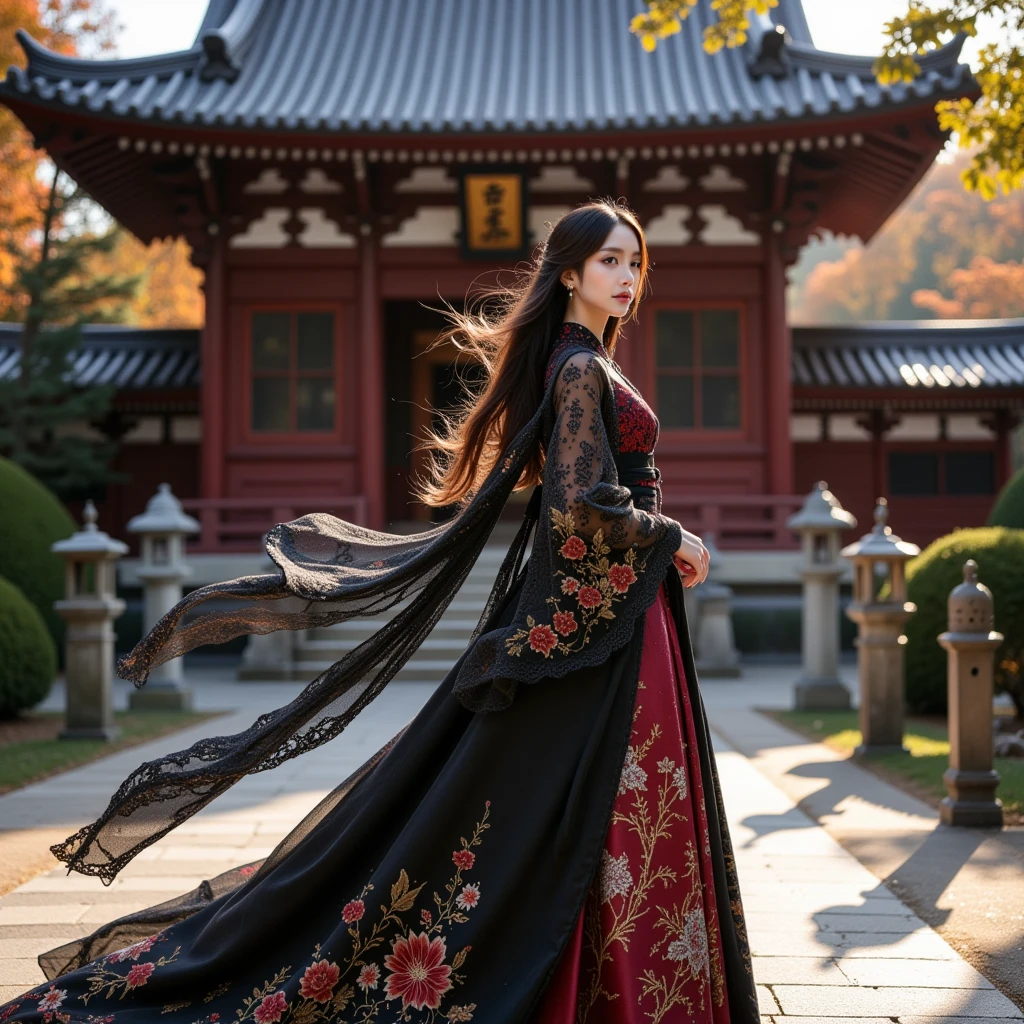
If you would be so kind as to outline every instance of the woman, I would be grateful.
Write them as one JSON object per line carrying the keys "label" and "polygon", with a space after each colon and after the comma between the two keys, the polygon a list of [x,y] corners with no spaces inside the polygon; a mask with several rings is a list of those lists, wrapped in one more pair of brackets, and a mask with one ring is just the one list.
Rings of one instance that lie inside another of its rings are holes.
{"label": "woman", "polygon": [[6,1005],[0,1020],[189,1022],[464,1021],[575,1024],[582,1022],[753,1022],[759,1020],[732,854],[683,612],[682,589],[705,579],[708,553],[699,540],[661,512],[660,474],[652,462],[658,421],[613,360],[621,319],[635,316],[649,261],[641,226],[626,207],[603,200],[576,208],[556,222],[530,273],[509,293],[496,320],[452,312],[450,336],[475,353],[489,373],[483,392],[429,441],[439,456],[419,490],[424,502],[460,508],[454,519],[413,537],[378,533],[317,513],[271,529],[266,545],[280,572],[203,587],[184,598],[118,666],[140,686],[153,666],[199,645],[246,633],[316,626],[403,606],[374,636],[314,680],[296,699],[236,736],[213,738],[138,768],[121,786],[102,817],[52,850],[72,869],[110,881],[127,861],[247,773],[269,768],[338,734],[408,660],[458,591],[512,490],[536,486],[467,650],[410,725],[320,803],[263,862],[232,869],[184,896],[125,918],[39,957],[50,982]]}

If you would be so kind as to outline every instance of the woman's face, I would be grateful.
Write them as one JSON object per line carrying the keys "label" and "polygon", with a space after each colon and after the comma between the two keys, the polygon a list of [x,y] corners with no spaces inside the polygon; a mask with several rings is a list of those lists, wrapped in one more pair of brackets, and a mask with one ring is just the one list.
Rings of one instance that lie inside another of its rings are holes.
{"label": "woman's face", "polygon": [[587,259],[584,265],[582,279],[571,269],[562,275],[562,282],[573,288],[573,297],[570,304],[578,313],[622,317],[631,309],[639,282],[641,255],[637,238],[632,228],[619,221],[608,235],[601,248]]}

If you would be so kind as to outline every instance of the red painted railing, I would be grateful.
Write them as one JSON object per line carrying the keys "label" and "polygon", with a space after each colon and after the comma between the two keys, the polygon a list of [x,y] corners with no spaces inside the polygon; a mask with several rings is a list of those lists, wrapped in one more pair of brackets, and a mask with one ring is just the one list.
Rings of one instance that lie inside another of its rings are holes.
{"label": "red painted railing", "polygon": [[786,519],[803,505],[804,497],[788,495],[695,495],[665,487],[663,494],[663,513],[677,519],[687,529],[700,536],[713,532],[716,545],[721,549],[772,550],[792,550],[799,546],[797,538],[786,525]]}
{"label": "red painted railing", "polygon": [[289,521],[311,512],[326,512],[356,524],[366,524],[366,500],[363,495],[352,496],[306,497],[288,499],[266,498],[238,498],[182,499],[184,510],[198,519],[201,527],[198,537],[189,541],[188,551],[198,553],[251,552],[260,549],[262,536],[275,524]]}

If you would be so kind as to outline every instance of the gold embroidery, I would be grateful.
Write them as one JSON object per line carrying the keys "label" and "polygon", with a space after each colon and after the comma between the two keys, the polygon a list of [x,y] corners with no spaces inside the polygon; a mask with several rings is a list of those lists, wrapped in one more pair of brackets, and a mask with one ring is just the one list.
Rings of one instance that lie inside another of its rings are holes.
{"label": "gold embroidery", "polygon": [[[575,531],[573,513],[551,508],[553,531],[563,540],[558,552],[564,561],[573,565],[572,572],[556,568],[555,577],[561,577],[560,596],[549,596],[545,602],[553,607],[551,623],[540,623],[528,615],[526,628],[521,627],[505,641],[507,654],[519,657],[525,646],[547,658],[553,653],[568,655],[581,650],[590,640],[593,629],[600,621],[615,619],[613,604],[622,599],[644,570],[646,559],[638,563],[633,548],[626,550],[621,563],[608,560],[611,549],[606,543],[603,530],[598,529],[589,543]],[[563,609],[563,602],[572,604]]]}

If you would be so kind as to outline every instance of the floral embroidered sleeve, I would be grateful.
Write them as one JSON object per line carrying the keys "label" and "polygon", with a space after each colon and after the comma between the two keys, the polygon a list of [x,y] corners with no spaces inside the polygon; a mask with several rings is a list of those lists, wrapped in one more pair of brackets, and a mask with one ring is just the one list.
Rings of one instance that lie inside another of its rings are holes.
{"label": "floral embroidered sleeve", "polygon": [[567,357],[551,380],[549,398],[553,419],[548,440],[537,525],[526,576],[511,624],[479,635],[461,665],[453,689],[465,707],[478,711],[500,710],[512,702],[518,683],[539,683],[603,661],[632,637],[636,622],[652,604],[681,540],[681,527],[673,518],[635,508],[629,488],[620,485],[606,425],[614,415],[614,395],[598,355],[591,351],[577,351]]}
{"label": "floral embroidered sleeve", "polygon": [[596,353],[578,352],[563,363],[553,395],[556,420],[548,456],[554,463],[545,473],[545,489],[551,481],[560,493],[551,495],[549,500],[572,518],[576,534],[589,539],[601,531],[606,545],[615,551],[631,547],[646,548],[660,541],[672,527],[673,519],[635,507],[630,490],[608,479],[608,463],[612,461],[602,406],[607,383]]}

